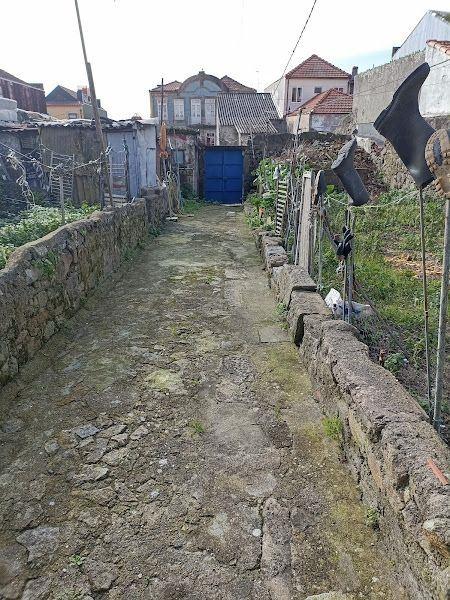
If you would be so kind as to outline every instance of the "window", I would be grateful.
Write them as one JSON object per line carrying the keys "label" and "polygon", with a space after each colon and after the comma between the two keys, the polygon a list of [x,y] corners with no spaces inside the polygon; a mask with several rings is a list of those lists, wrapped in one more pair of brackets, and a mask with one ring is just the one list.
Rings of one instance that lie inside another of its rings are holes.
{"label": "window", "polygon": [[292,90],[292,102],[301,102],[302,94],[302,88],[300,87],[294,87]]}
{"label": "window", "polygon": [[184,150],[180,150],[176,149],[177,150],[173,150],[173,155],[172,153],[174,163],[180,166],[184,165],[185,163],[185,155]]}
{"label": "window", "polygon": [[314,90],[314,94],[317,94],[322,93],[322,87],[315,87]]}
{"label": "window", "polygon": [[184,99],[174,99],[174,120],[177,121],[183,121],[184,119]]}
{"label": "window", "polygon": [[214,146],[215,144],[215,133],[213,132],[211,132],[207,131],[205,137],[205,144],[208,146]]}
{"label": "window", "polygon": [[337,87],[338,91],[343,92],[343,88],[341,87],[339,87],[338,89]]}
{"label": "window", "polygon": [[73,112],[69,112],[68,115],[68,119],[76,119],[78,118],[78,114]]}
{"label": "window", "polygon": [[191,124],[194,124],[201,123],[201,100],[199,99],[191,99]]}
{"label": "window", "polygon": [[[167,121],[168,117],[167,108],[167,102],[168,101],[164,100],[163,107],[163,120]],[[159,98],[157,102],[158,112],[158,119],[161,119],[161,101]]]}
{"label": "window", "polygon": [[215,107],[216,107],[214,98],[206,98],[205,101],[205,124],[214,125],[216,120]]}

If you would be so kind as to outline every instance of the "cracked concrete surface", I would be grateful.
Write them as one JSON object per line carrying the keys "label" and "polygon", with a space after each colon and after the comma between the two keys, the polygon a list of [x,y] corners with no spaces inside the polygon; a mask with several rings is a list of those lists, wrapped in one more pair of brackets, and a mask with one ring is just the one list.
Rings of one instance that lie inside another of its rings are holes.
{"label": "cracked concrete surface", "polygon": [[0,598],[33,600],[144,599],[303,600],[309,597],[399,599],[408,597],[396,586],[391,567],[376,533],[367,526],[358,490],[341,460],[338,446],[325,436],[309,380],[277,316],[275,302],[240,210],[211,206],[166,227],[165,233],[147,245],[138,258],[109,281],[1,394],[0,549]]}

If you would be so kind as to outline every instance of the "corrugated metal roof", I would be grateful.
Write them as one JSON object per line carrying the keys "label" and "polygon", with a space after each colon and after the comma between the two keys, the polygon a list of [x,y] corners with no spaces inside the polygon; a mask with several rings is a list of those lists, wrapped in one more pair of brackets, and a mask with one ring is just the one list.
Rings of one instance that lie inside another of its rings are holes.
{"label": "corrugated metal roof", "polygon": [[229,125],[234,126],[239,133],[277,133],[277,130],[271,122],[271,120],[278,120],[279,116],[276,109],[270,94],[266,93],[221,93],[218,97],[218,118],[219,124],[225,126]]}
{"label": "corrugated metal roof", "polygon": [[347,79],[351,77],[350,74],[328,62],[317,55],[313,54],[308,58],[286,74],[286,78],[345,78]]}

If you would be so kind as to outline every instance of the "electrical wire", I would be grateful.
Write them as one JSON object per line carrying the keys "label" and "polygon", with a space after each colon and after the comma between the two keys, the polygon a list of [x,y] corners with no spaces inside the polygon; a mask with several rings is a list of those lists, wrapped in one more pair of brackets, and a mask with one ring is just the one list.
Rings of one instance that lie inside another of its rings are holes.
{"label": "electrical wire", "polygon": [[281,81],[282,80],[291,61],[295,53],[301,39],[310,19],[314,10],[317,0],[314,0],[311,9],[303,26],[299,36],[293,49],[285,66],[282,74],[280,78],[277,83],[277,85],[274,91],[273,95],[275,95],[277,91]]}

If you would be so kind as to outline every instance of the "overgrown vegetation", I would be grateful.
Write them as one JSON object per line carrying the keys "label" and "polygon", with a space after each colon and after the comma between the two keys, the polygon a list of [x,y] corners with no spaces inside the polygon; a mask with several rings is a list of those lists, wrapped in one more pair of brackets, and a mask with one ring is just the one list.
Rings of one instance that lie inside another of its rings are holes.
{"label": "overgrown vegetation", "polygon": [[[354,248],[356,289],[356,300],[365,304],[369,299],[379,314],[358,323],[365,342],[369,345],[373,357],[377,359],[380,349],[387,354],[383,365],[392,372],[414,393],[423,394],[424,384],[423,372],[425,344],[422,305],[423,299],[420,254],[419,211],[417,193],[394,191],[380,196],[375,206],[370,205],[353,209],[356,215]],[[430,346],[434,356],[437,340],[440,282],[444,221],[442,199],[429,193],[426,195],[425,224],[429,290]],[[323,294],[327,293],[331,287],[342,290],[342,274],[335,273],[338,262],[332,245],[325,240],[323,259]],[[327,212],[333,232],[340,232],[345,219],[346,195],[334,192],[328,195],[328,207]]]}
{"label": "overgrown vegetation", "polygon": [[[284,163],[277,163],[272,158],[262,159],[254,173],[255,177],[254,184],[257,191],[247,197],[247,202],[252,206],[252,210],[247,214],[247,221],[251,228],[255,229],[260,228],[270,231],[274,229],[275,217],[275,209],[277,181],[285,181],[289,174],[289,167]],[[308,169],[308,165],[296,166],[295,173],[298,178],[304,169]]]}
{"label": "overgrown vegetation", "polygon": [[[60,208],[37,206],[32,209],[22,212],[20,216],[15,222],[7,224],[0,228],[0,268],[4,267],[9,256],[16,248],[28,242],[41,238],[62,225]],[[99,207],[85,204],[80,208],[76,208],[72,206],[68,205],[65,212],[66,222],[72,222],[86,217]]]}

